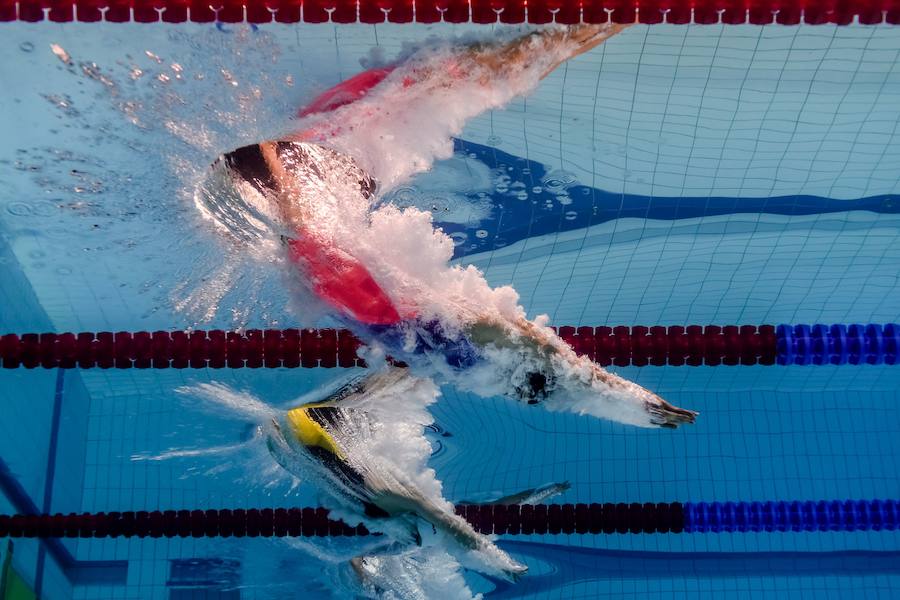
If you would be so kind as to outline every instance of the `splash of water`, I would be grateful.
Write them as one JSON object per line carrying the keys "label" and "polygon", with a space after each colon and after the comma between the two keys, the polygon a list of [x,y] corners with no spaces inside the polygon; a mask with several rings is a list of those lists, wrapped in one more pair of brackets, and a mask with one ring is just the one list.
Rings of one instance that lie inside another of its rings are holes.
{"label": "splash of water", "polygon": [[460,565],[452,556],[438,547],[428,547],[389,556],[366,556],[352,561],[352,568],[359,582],[357,585],[367,598],[395,598],[399,600],[427,600],[433,598],[444,598],[448,600],[481,600],[482,594],[473,595],[460,572]]}

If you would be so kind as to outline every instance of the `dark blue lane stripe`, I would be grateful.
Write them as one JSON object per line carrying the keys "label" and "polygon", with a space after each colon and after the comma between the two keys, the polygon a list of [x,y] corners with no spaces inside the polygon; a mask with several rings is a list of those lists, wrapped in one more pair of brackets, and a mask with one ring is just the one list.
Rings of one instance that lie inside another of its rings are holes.
{"label": "dark blue lane stripe", "polygon": [[[786,215],[807,215],[862,210],[886,214],[900,214],[900,195],[883,195],[846,200],[804,195],[798,195],[762,198],[702,197],[660,197],[612,193],[580,184],[565,175],[556,178],[543,164],[507,153],[492,147],[456,139],[455,150],[483,163],[491,169],[502,170],[510,180],[508,185],[487,195],[493,207],[491,216],[478,223],[460,224],[440,221],[440,212],[435,213],[435,223],[461,241],[456,248],[455,257],[499,248],[525,238],[563,231],[570,231],[622,218],[672,220],[741,213],[760,213]],[[476,192],[469,196],[474,201],[485,201]]]}
{"label": "dark blue lane stripe", "polygon": [[[535,596],[556,590],[575,581],[609,580],[619,582],[626,580],[695,579],[719,579],[739,577],[778,577],[819,576],[850,577],[868,575],[892,575],[900,573],[900,551],[857,551],[853,550],[802,552],[796,551],[748,552],[672,552],[613,550],[562,545],[541,542],[500,539],[497,544],[502,548],[524,558],[526,562],[544,563],[550,566],[527,576],[528,593]],[[519,598],[522,591],[516,584],[491,578],[496,587],[490,594],[490,598]]]}
{"label": "dark blue lane stripe", "polygon": [[[47,460],[44,483],[44,491],[42,507],[42,512],[49,515],[52,511],[52,498],[55,479],[56,460],[57,456],[61,409],[64,386],[64,378],[65,370],[58,369],[55,385],[53,409],[51,421]],[[44,570],[46,554],[46,545],[40,544],[38,550],[35,573],[35,584],[34,591],[37,598],[42,598]]]}
{"label": "dark blue lane stripe", "polygon": [[55,386],[53,410],[51,421],[50,439],[48,449],[48,455],[45,478],[45,484],[43,500],[43,513],[50,513],[52,508],[52,498],[55,475],[61,413],[63,393],[65,380],[64,379],[65,370],[61,369],[57,371],[57,375]]}

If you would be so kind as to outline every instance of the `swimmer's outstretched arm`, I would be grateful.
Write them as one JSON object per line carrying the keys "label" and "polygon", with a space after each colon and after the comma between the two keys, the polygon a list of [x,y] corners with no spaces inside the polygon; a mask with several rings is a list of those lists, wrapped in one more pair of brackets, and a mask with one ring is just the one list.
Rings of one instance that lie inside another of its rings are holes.
{"label": "swimmer's outstretched arm", "polygon": [[[476,319],[468,328],[467,333],[474,344],[479,347],[492,346],[496,348],[517,350],[521,355],[530,357],[537,364],[543,363],[544,369],[540,389],[535,390],[531,400],[537,400],[549,380],[565,380],[576,388],[581,388],[581,394],[594,399],[598,406],[607,405],[614,408],[602,417],[635,425],[671,428],[694,421],[698,413],[674,406],[648,390],[608,372],[588,359],[581,358],[553,332],[522,317],[508,320],[499,319],[495,316],[486,315]],[[639,422],[611,416],[615,411],[630,418],[628,406],[639,406],[647,416]],[[569,366],[570,372],[565,368],[559,369],[557,363]],[[587,367],[586,372],[581,370],[581,366]],[[591,412],[585,408],[583,412]]]}

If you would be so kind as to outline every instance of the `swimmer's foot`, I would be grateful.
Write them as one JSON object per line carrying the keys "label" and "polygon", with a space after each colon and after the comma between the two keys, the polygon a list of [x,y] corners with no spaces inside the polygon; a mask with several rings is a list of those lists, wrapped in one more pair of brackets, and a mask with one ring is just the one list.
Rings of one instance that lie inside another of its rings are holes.
{"label": "swimmer's foot", "polygon": [[582,24],[569,26],[565,31],[566,37],[570,40],[580,44],[591,44],[596,45],[603,40],[613,36],[632,24],[604,23],[606,24]]}
{"label": "swimmer's foot", "polygon": [[517,583],[523,576],[527,574],[528,567],[524,565],[520,565],[515,568],[506,570],[504,573],[508,579],[513,583]]}
{"label": "swimmer's foot", "polygon": [[631,24],[606,23],[604,24],[584,24],[569,26],[564,31],[564,36],[567,41],[575,43],[576,49],[568,58],[572,58],[594,48],[613,36],[630,26]]}
{"label": "swimmer's foot", "polygon": [[645,408],[651,417],[651,423],[660,427],[673,429],[682,424],[693,424],[698,413],[694,411],[676,407],[660,398],[656,397],[654,401],[649,401],[645,403]]}

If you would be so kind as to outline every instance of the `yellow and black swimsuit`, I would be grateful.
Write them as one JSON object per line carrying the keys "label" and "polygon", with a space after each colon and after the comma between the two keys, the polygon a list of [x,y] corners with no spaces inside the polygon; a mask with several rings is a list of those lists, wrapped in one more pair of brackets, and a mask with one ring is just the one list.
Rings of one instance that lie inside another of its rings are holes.
{"label": "yellow and black swimsuit", "polygon": [[[338,430],[347,419],[346,409],[327,404],[310,404],[287,411],[286,421],[292,435],[304,446],[306,450],[333,473],[343,480],[349,487],[360,490],[365,494],[366,478],[348,462],[344,452],[329,430]],[[366,516],[374,518],[389,517],[388,513],[371,502],[363,501]]]}

